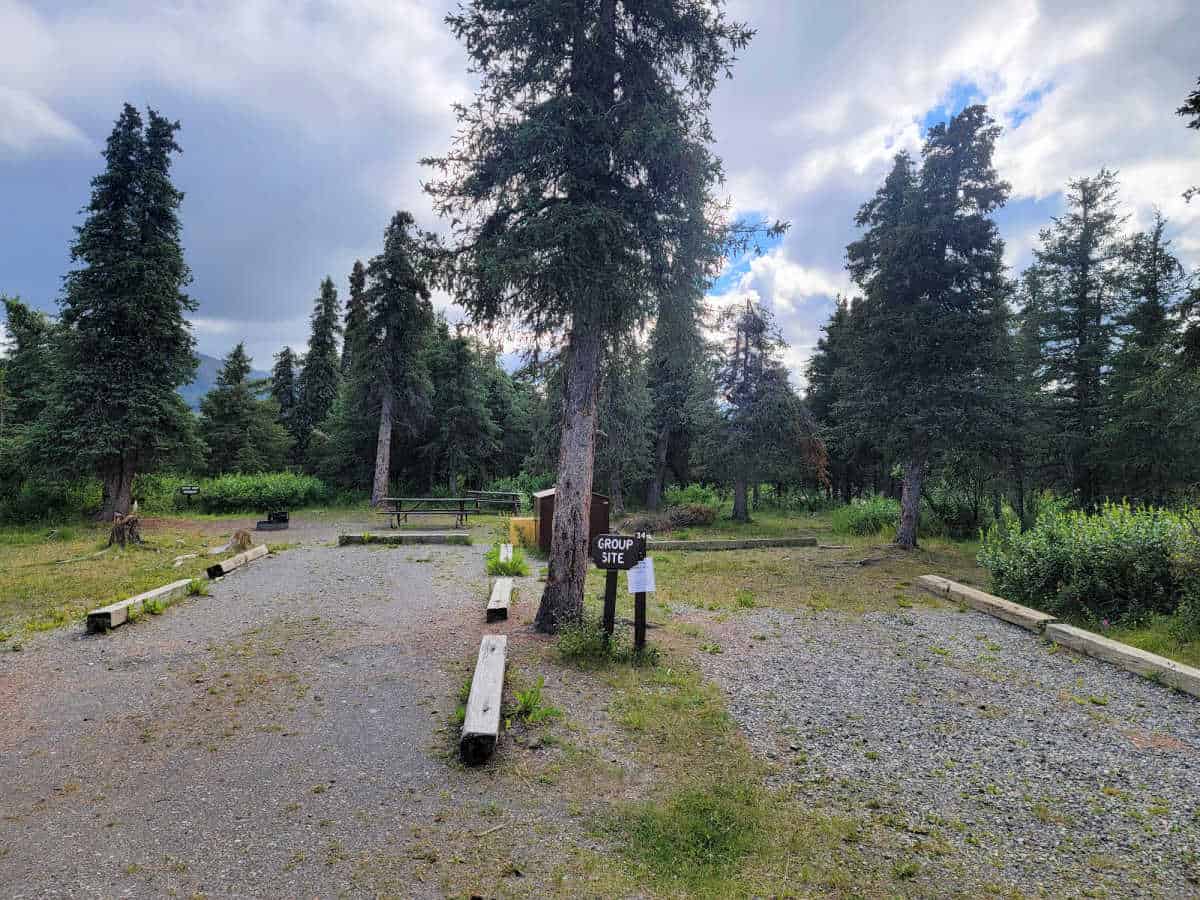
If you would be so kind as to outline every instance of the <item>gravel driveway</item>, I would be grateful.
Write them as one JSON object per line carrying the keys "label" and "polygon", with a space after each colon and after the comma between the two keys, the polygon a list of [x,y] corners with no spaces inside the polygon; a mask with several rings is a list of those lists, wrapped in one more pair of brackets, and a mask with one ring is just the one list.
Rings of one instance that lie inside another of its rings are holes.
{"label": "gravel driveway", "polygon": [[732,713],[759,751],[779,760],[785,777],[804,784],[804,791],[867,808],[911,835],[911,859],[920,865],[956,847],[962,884],[979,889],[1008,882],[1031,894],[1109,896],[1197,896],[1200,889],[1200,702],[1108,665],[1056,649],[1028,632],[978,613],[922,606],[855,618],[828,612],[757,610],[708,627],[721,641],[720,655],[701,654],[703,670],[727,689]]}
{"label": "gravel driveway", "polygon": [[168,896],[331,896],[349,892],[374,896],[379,885],[358,886],[363,861],[387,860],[389,876],[404,896],[443,896],[438,884],[422,882],[420,827],[436,820],[462,789],[472,794],[469,776],[449,779],[447,724],[463,660],[472,657],[482,629],[486,579],[481,555],[487,547],[331,548],[336,525],[279,535],[305,544],[252,564],[211,585],[211,596],[193,598],[104,636],[85,636],[81,626],[43,634],[26,642],[24,652],[0,656],[0,757],[5,777],[0,792],[0,895],[7,897]]}

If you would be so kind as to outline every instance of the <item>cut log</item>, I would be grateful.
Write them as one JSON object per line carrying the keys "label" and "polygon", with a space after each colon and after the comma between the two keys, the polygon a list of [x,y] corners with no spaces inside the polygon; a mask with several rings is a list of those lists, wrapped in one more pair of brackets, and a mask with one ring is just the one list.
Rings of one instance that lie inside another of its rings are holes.
{"label": "cut log", "polygon": [[187,594],[192,579],[183,579],[164,586],[91,611],[87,615],[87,631],[91,633],[107,631],[129,621],[131,615],[135,616],[143,610],[147,602],[160,603],[167,603]]}
{"label": "cut log", "polygon": [[1052,622],[1044,628],[1047,639],[1076,651],[1107,662],[1125,670],[1157,681],[1193,696],[1200,697],[1200,670],[1076,627]]}
{"label": "cut log", "polygon": [[207,576],[212,579],[228,574],[232,571],[252,561],[268,554],[268,549],[266,545],[259,545],[207,568]]}
{"label": "cut log", "polygon": [[923,589],[944,599],[960,602],[968,606],[1036,633],[1041,632],[1047,625],[1056,621],[1055,617],[1037,610],[1026,607],[962,584],[934,575],[924,575],[917,579],[918,585]]}
{"label": "cut log", "polygon": [[465,764],[474,765],[484,762],[494,752],[499,735],[502,694],[507,652],[507,638],[503,635],[487,635],[482,639],[467,705],[460,740],[460,757]]}
{"label": "cut log", "polygon": [[509,577],[497,578],[493,586],[486,612],[486,622],[490,623],[496,621],[507,620],[513,587],[513,579]]}

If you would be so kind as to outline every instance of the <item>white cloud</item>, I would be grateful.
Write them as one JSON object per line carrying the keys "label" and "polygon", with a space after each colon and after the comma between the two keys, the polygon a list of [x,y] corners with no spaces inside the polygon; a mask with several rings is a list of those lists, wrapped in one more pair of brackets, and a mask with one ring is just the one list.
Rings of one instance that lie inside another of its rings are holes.
{"label": "white cloud", "polygon": [[0,156],[25,156],[44,149],[62,145],[81,147],[89,146],[88,139],[75,125],[56,112],[47,104],[28,93],[0,85]]}

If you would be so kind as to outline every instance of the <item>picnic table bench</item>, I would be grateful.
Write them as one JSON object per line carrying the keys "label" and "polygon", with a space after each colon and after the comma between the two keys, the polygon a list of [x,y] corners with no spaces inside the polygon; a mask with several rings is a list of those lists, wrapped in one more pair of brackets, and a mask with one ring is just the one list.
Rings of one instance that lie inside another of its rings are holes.
{"label": "picnic table bench", "polygon": [[516,492],[472,491],[467,491],[468,497],[476,499],[476,511],[480,511],[480,507],[485,504],[510,509],[513,514],[520,513],[521,495]]}
{"label": "picnic table bench", "polygon": [[376,513],[388,517],[389,527],[396,528],[401,521],[406,522],[410,516],[453,516],[455,520],[455,527],[467,527],[469,513],[479,511],[473,498],[423,497],[400,497],[394,498],[384,497],[376,507]]}

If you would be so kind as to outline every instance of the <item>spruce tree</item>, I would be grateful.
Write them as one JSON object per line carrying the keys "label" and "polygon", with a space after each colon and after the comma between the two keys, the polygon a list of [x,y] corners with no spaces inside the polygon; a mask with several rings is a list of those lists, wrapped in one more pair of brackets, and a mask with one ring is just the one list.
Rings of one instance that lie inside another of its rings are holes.
{"label": "spruce tree", "polygon": [[423,350],[434,318],[427,281],[430,237],[415,228],[415,221],[409,212],[397,212],[385,230],[383,251],[367,264],[365,294],[366,320],[361,365],[355,361],[352,379],[370,389],[371,403],[379,408],[374,474],[372,486],[372,504],[377,504],[387,493],[392,468],[391,451],[394,431],[407,438],[420,432],[428,415],[431,389]]}
{"label": "spruce tree", "polygon": [[225,359],[215,385],[201,401],[200,435],[206,447],[207,470],[212,476],[230,472],[253,473],[281,469],[285,462],[293,440],[279,420],[281,413],[276,399],[261,400],[257,395],[257,384],[248,381],[252,366],[243,344],[239,342]]}
{"label": "spruce tree", "polygon": [[91,200],[70,252],[76,267],[66,275],[61,311],[61,378],[58,397],[48,407],[39,428],[43,458],[65,472],[97,475],[105,486],[100,517],[106,520],[130,510],[134,475],[162,464],[194,440],[193,417],[176,391],[194,377],[193,341],[185,316],[196,304],[182,291],[191,278],[180,243],[179,209],[184,195],[170,181],[171,158],[180,151],[175,136],[180,126],[149,109],[145,123],[135,107],[126,105],[106,143],[104,172],[93,179]]}
{"label": "spruce tree", "polygon": [[278,421],[288,432],[294,445],[296,441],[298,400],[297,365],[296,357],[290,346],[285,346],[275,355],[270,384],[270,397],[279,406]]}
{"label": "spruce tree", "polygon": [[432,464],[431,470],[453,496],[459,496],[460,479],[480,487],[489,462],[500,449],[499,428],[493,420],[487,404],[487,386],[476,351],[469,339],[460,332],[449,334],[444,322],[440,326],[441,339],[436,342],[436,351],[430,356],[430,373],[433,389],[431,422],[433,427],[431,438],[425,450]]}
{"label": "spruce tree", "polygon": [[1194,283],[1171,250],[1171,241],[1165,236],[1167,221],[1157,210],[1151,229],[1131,236],[1123,247],[1124,291],[1114,320],[1120,343],[1107,375],[1107,401],[1103,463],[1108,473],[1108,493],[1162,503],[1198,469],[1194,461],[1198,425],[1179,416],[1178,399],[1172,390],[1159,390],[1159,370],[1171,367],[1181,336],[1179,311]]}
{"label": "spruce tree", "polygon": [[478,102],[456,107],[461,129],[448,156],[429,161],[443,176],[428,187],[441,213],[452,220],[456,244],[448,259],[448,279],[460,302],[481,323],[512,317],[537,336],[566,332],[563,416],[549,574],[536,622],[547,632],[582,617],[598,391],[603,344],[653,312],[689,222],[711,231],[703,217],[709,190],[720,178],[719,164],[707,148],[713,137],[707,118],[709,97],[719,76],[730,72],[735,52],[748,44],[752,31],[726,20],[721,2],[686,0],[579,0],[575,3],[513,3],[508,0],[468,0],[446,20],[465,47],[479,79]]}
{"label": "spruce tree", "polygon": [[361,260],[356,260],[349,277],[349,294],[345,313],[344,336],[341,360],[341,372],[343,376],[349,376],[352,367],[354,350],[365,338],[365,326],[367,314],[365,300],[366,270]]}
{"label": "spruce tree", "polygon": [[653,460],[657,435],[655,427],[654,405],[647,379],[646,362],[635,339],[629,335],[619,340],[606,352],[598,408],[598,429],[595,472],[600,483],[607,488],[612,516],[624,514],[624,498],[627,487],[644,481],[654,475]]}
{"label": "spruce tree", "polygon": [[1057,455],[1062,460],[1063,477],[1083,507],[1091,507],[1099,497],[1103,469],[1102,440],[1108,397],[1106,378],[1112,360],[1118,308],[1124,288],[1123,244],[1121,230],[1124,219],[1117,207],[1116,173],[1102,169],[1096,176],[1071,181],[1065,194],[1067,212],[1040,233],[1041,246],[1035,250],[1035,268],[1044,298],[1041,327],[1044,385],[1053,402]]}
{"label": "spruce tree", "polygon": [[730,332],[717,377],[722,402],[716,428],[709,430],[701,448],[707,471],[725,481],[731,481],[734,487],[733,520],[750,522],[749,489],[766,479],[776,480],[780,472],[806,472],[808,476],[823,481],[826,477],[824,448],[816,436],[814,422],[791,386],[780,356],[784,345],[769,311],[760,304],[747,300],[743,308],[730,310],[722,318]]}
{"label": "spruce tree", "polygon": [[961,438],[965,428],[977,427],[984,407],[1001,402],[994,379],[1007,313],[1006,300],[1010,287],[1004,275],[1003,246],[991,214],[1005,202],[1010,187],[997,176],[991,160],[998,129],[983,106],[973,105],[928,131],[919,171],[906,154],[900,154],[876,197],[861,208],[856,221],[865,234],[847,248],[848,268],[862,290],[863,324],[861,362],[854,374],[854,394],[842,404],[843,413],[863,423],[878,445],[902,460],[901,518],[895,542],[908,550],[917,546],[920,495],[930,462]]}
{"label": "spruce tree", "polygon": [[300,373],[296,414],[296,429],[297,450],[300,458],[307,460],[307,450],[313,431],[321,426],[329,414],[338,393],[340,370],[340,359],[336,335],[341,331],[337,290],[328,275],[321,283],[320,292],[314,303],[309,344]]}
{"label": "spruce tree", "polygon": [[[1184,104],[1176,110],[1177,115],[1188,119],[1187,124],[1188,128],[1200,130],[1200,79],[1197,79],[1197,88],[1189,94]],[[1200,191],[1200,186],[1194,186],[1185,191],[1184,197],[1189,201]]]}

